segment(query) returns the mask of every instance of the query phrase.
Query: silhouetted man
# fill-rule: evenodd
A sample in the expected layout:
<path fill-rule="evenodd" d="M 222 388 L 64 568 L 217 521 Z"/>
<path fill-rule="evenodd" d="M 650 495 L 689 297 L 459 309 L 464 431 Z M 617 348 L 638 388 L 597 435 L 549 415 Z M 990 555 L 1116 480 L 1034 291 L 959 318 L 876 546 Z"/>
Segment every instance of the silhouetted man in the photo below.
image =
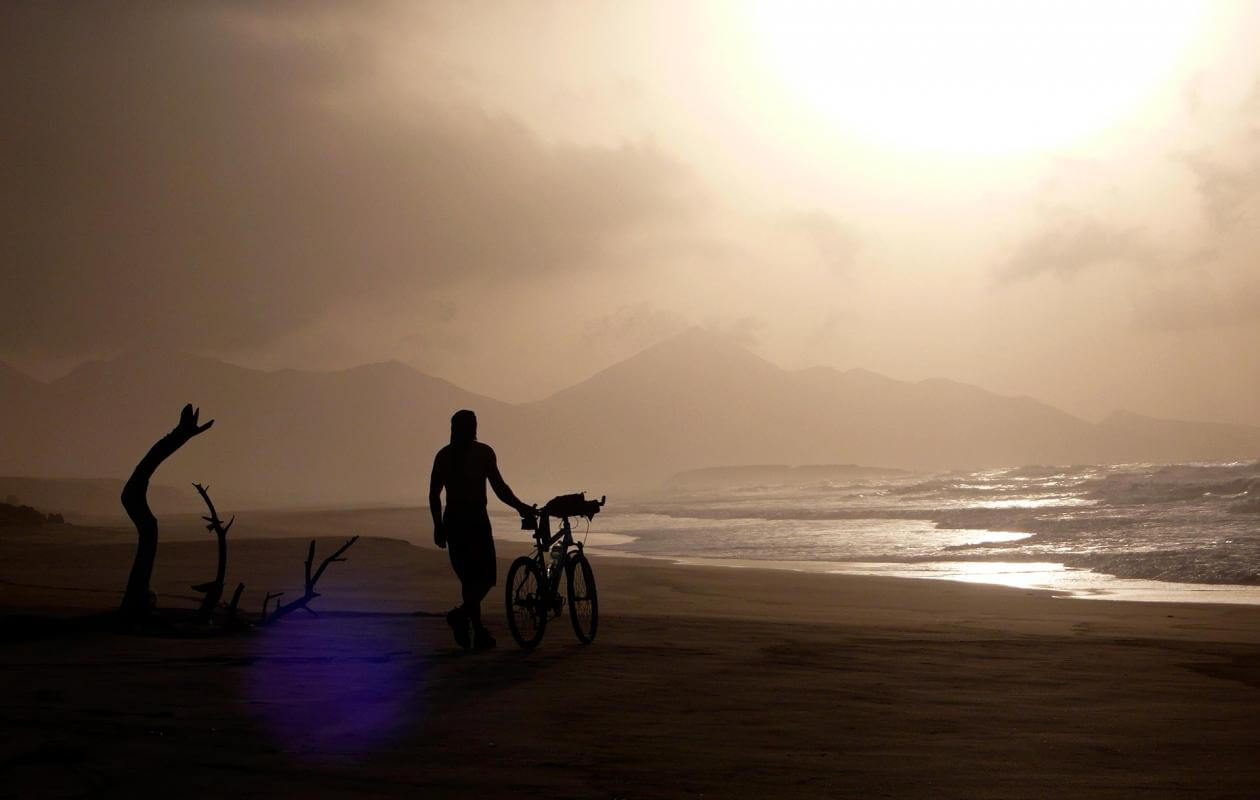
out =
<path fill-rule="evenodd" d="M 434 542 L 440 548 L 447 548 L 452 566 L 462 585 L 462 605 L 449 612 L 446 618 L 458 643 L 465 648 L 487 649 L 495 646 L 495 640 L 481 623 L 480 602 L 496 582 L 497 565 L 491 527 L 487 511 L 486 481 L 490 484 L 498 498 L 524 516 L 533 513 L 532 508 L 516 497 L 499 472 L 495 453 L 491 447 L 476 440 L 476 416 L 471 410 L 459 410 L 451 417 L 451 442 L 437 452 L 432 470 L 429 499 L 434 525 Z M 442 512 L 441 492 L 445 488 L 447 508 Z"/>

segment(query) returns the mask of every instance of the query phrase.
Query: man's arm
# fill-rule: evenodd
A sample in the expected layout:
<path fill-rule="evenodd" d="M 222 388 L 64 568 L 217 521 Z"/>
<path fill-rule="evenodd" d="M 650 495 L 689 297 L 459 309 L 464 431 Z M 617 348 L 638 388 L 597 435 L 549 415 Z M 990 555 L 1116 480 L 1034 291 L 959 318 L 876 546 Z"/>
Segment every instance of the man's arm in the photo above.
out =
<path fill-rule="evenodd" d="M 488 448 L 489 452 L 489 462 L 487 476 L 490 484 L 495 494 L 501 501 L 517 510 L 522 515 L 532 512 L 532 507 L 521 501 L 506 483 L 500 473 L 497 464 L 497 457 L 492 449 Z"/>
<path fill-rule="evenodd" d="M 441 454 L 440 452 L 435 458 L 431 474 L 429 494 L 429 504 L 433 520 L 433 531 L 435 546 L 445 549 L 446 544 L 446 538 L 442 523 L 441 493 L 444 482 Z"/>

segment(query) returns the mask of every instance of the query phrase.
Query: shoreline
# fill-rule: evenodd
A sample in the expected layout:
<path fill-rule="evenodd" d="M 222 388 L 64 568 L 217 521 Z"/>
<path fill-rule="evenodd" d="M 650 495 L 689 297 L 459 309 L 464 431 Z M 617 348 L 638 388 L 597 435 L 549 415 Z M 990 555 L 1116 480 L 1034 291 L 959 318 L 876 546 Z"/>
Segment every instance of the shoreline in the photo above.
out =
<path fill-rule="evenodd" d="M 592 556 L 662 562 L 687 566 L 765 569 L 789 573 L 825 573 L 887 577 L 915 581 L 944 581 L 1042 591 L 1072 599 L 1094 599 L 1112 602 L 1160 602 L 1260 606 L 1260 586 L 1176 582 L 1124 578 L 1049 561 L 969 561 L 937 560 L 882 562 L 711 558 L 681 554 L 639 553 L 619 546 L 639 538 L 632 534 L 591 530 Z M 361 535 L 394 539 L 423 550 L 433 550 L 429 512 L 426 506 L 397 506 L 367 509 L 242 511 L 237 541 Z M 165 515 L 160 523 L 163 543 L 196 543 L 210 540 L 197 513 Z M 515 515 L 491 512 L 500 556 L 514 558 L 530 551 L 530 532 L 517 530 Z M 68 526 L 90 540 L 126 543 L 134 541 L 134 532 L 125 519 Z"/>
<path fill-rule="evenodd" d="M 702 566 L 735 569 L 763 569 L 793 573 L 815 573 L 858 576 L 877 576 L 903 580 L 930 580 L 1040 591 L 1070 599 L 1137 602 L 1214 604 L 1260 606 L 1260 586 L 1185 583 L 1123 578 L 1054 562 L 974 561 L 857 562 L 711 558 L 681 555 L 656 555 L 616 549 L 615 545 L 591 545 L 586 551 L 593 556 L 665 562 L 685 566 Z M 526 546 L 529 540 L 495 534 L 496 542 Z M 620 537 L 635 538 L 624 534 L 605 534 Z M 409 541 L 414 546 L 427 546 Z"/>
<path fill-rule="evenodd" d="M 621 544 L 632 545 L 639 536 L 613 532 L 591 531 L 591 537 L 628 539 L 614 544 L 591 544 L 591 553 L 610 557 L 659 560 L 682 565 L 769 569 L 790 572 L 818 572 L 845 575 L 869 575 L 911 580 L 939 580 L 1045 591 L 1076 599 L 1096 599 L 1117 602 L 1175 602 L 1240 605 L 1260 605 L 1260 586 L 1179 582 L 1121 577 L 1080 567 L 1071 567 L 1061 562 L 1041 561 L 974 560 L 856 561 L 715 558 L 682 554 L 641 553 L 619 548 Z M 520 546 L 523 553 L 530 544 L 528 533 L 496 524 L 495 540 Z M 496 523 L 509 520 L 506 515 L 491 515 Z"/>
<path fill-rule="evenodd" d="M 852 562 L 727 559 L 644 554 L 600 548 L 588 551 L 601 556 L 656 560 L 687 566 L 764 569 L 779 571 L 859 576 L 875 576 L 914 581 L 929 580 L 1040 591 L 1069 599 L 1102 600 L 1114 602 L 1198 603 L 1250 606 L 1260 605 L 1260 587 L 1228 584 L 1199 584 L 1127 579 L 1052 562 L 1027 562 L 993 561 Z M 1056 575 L 1062 576 L 1059 583 L 1053 582 Z"/>

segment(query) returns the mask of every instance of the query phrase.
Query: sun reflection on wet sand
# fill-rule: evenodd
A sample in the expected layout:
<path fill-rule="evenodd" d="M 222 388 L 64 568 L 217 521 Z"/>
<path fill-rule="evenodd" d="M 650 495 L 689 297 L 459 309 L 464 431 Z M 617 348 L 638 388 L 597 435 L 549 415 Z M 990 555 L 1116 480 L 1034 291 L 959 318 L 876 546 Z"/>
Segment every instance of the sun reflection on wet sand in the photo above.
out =
<path fill-rule="evenodd" d="M 1260 605 L 1260 587 L 1228 585 L 1177 583 L 1122 578 L 1050 562 L 965 561 L 961 562 L 887 563 L 858 563 L 838 565 L 827 571 L 839 574 L 855 574 L 957 581 L 1061 592 L 1073 598 L 1161 602 L 1210 602 Z"/>
<path fill-rule="evenodd" d="M 1198 602 L 1260 605 L 1260 587 L 1240 585 L 1196 584 L 1127 579 L 1052 562 L 946 561 L 896 563 L 890 562 L 848 562 L 793 560 L 762 561 L 758 560 L 645 555 L 616 549 L 598 548 L 590 551 L 592 555 L 603 557 L 655 560 L 684 565 L 750 569 L 768 569 L 801 572 L 876 576 L 915 579 L 949 580 L 1059 593 L 1068 598 L 1153 602 Z M 1016 537 L 1020 534 L 997 534 Z"/>

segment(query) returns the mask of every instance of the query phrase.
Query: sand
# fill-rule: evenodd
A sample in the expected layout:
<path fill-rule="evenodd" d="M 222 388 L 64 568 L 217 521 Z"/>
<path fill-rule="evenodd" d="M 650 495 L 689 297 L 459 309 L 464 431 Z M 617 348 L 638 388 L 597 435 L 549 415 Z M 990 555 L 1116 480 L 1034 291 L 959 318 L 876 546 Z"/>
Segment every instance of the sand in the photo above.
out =
<path fill-rule="evenodd" d="M 506 634 L 501 587 L 486 602 L 500 648 L 481 654 L 457 650 L 441 617 L 458 595 L 443 553 L 392 539 L 364 538 L 323 579 L 316 617 L 299 614 L 271 627 L 236 636 L 172 638 L 65 629 L 45 635 L 18 615 L 69 618 L 116 605 L 133 549 L 126 534 L 63 528 L 0 534 L 0 597 L 8 639 L 1 648 L 2 795 L 16 797 L 249 797 L 326 796 L 671 798 L 675 797 L 1116 798 L 1260 796 L 1260 607 L 1092 602 L 1029 591 L 945 582 L 671 565 L 664 562 L 594 557 L 603 617 L 596 643 L 580 646 L 564 619 L 553 621 L 539 650 L 521 653 Z M 232 543 L 229 579 L 247 581 L 246 608 L 256 611 L 264 589 L 294 592 L 300 587 L 303 540 L 242 538 Z M 192 607 L 197 596 L 186 587 L 212 577 L 213 543 L 163 542 L 154 583 L 164 607 Z M 517 555 L 522 547 L 500 543 L 500 556 Z M 319 550 L 329 553 L 341 539 L 325 538 Z"/>

